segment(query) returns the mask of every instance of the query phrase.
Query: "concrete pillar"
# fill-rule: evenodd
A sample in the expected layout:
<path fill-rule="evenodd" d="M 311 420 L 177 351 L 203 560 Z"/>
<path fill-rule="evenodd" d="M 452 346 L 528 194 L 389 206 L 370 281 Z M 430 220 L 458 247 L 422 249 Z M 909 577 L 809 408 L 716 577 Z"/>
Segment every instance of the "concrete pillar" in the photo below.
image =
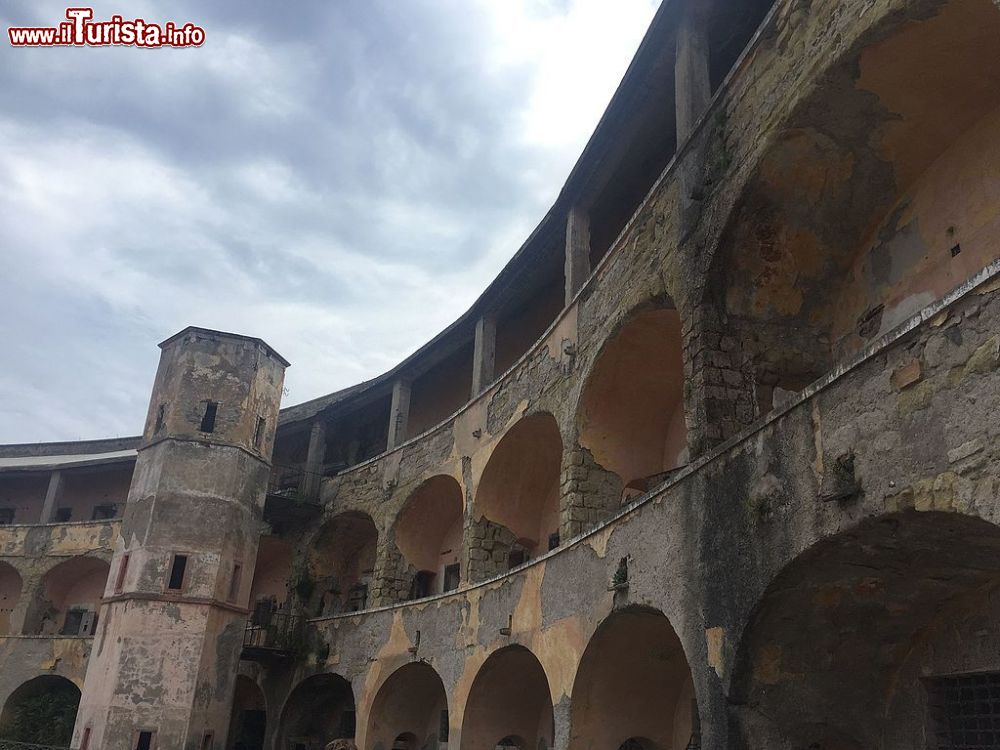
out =
<path fill-rule="evenodd" d="M 63 477 L 61 471 L 56 470 L 51 473 L 45 498 L 43 504 L 39 522 L 43 524 L 52 523 L 56 509 L 62 493 Z"/>
<path fill-rule="evenodd" d="M 99 617 L 100 625 L 87 670 L 72 743 L 77 748 L 88 729 L 91 748 L 134 748 L 139 732 L 152 732 L 150 746 L 164 749 L 203 748 L 210 734 L 216 747 L 226 747 L 231 708 L 249 607 L 249 601 L 286 362 L 261 340 L 191 327 L 163 342 L 148 415 Z M 237 565 L 243 567 L 235 596 L 230 595 Z"/>
<path fill-rule="evenodd" d="M 589 214 L 583 209 L 575 205 L 569 212 L 567 218 L 565 253 L 565 301 L 567 306 L 591 274 L 590 259 L 590 252 L 591 248 Z"/>
<path fill-rule="evenodd" d="M 481 393 L 492 383 L 495 376 L 495 355 L 496 321 L 494 315 L 483 315 L 477 322 L 475 332 L 474 354 L 471 398 L 476 397 Z"/>
<path fill-rule="evenodd" d="M 677 144 L 681 145 L 691 133 L 697 121 L 707 109 L 712 96 L 710 74 L 710 57 L 707 14 L 698 7 L 702 4 L 697 0 L 689 0 L 681 19 L 677 35 L 675 67 L 675 100 Z"/>
<path fill-rule="evenodd" d="M 318 419 L 312 423 L 304 473 L 300 487 L 301 494 L 307 498 L 314 499 L 318 496 L 324 466 L 326 450 L 326 422 L 322 419 Z"/>
<path fill-rule="evenodd" d="M 401 378 L 396 381 L 393 386 L 389 423 L 387 450 L 392 450 L 406 440 L 410 404 L 411 386 L 409 381 Z"/>

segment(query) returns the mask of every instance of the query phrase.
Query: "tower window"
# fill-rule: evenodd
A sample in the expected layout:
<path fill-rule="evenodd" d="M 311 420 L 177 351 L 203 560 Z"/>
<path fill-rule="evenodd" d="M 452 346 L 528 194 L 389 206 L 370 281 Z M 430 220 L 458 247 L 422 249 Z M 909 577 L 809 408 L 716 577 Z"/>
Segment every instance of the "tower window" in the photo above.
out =
<path fill-rule="evenodd" d="M 202 739 L 201 750 L 213 750 L 214 746 L 214 734 L 209 731 L 204 734 Z"/>
<path fill-rule="evenodd" d="M 228 602 L 235 602 L 238 596 L 241 580 L 242 566 L 237 562 L 234 566 L 228 594 Z"/>
<path fill-rule="evenodd" d="M 183 587 L 187 563 L 188 559 L 187 555 L 175 554 L 172 561 L 169 579 L 167 588 L 172 591 L 181 591 Z"/>
<path fill-rule="evenodd" d="M 201 421 L 200 430 L 206 433 L 210 433 L 214 432 L 218 407 L 218 403 L 213 401 L 207 401 L 205 404 L 205 410 Z"/>
<path fill-rule="evenodd" d="M 130 555 L 127 553 L 122 556 L 117 576 L 114 590 L 116 594 L 121 593 L 123 589 L 126 575 L 127 573 Z"/>
<path fill-rule="evenodd" d="M 266 418 L 258 416 L 256 423 L 256 427 L 254 435 L 254 447 L 259 450 L 261 447 L 266 426 Z"/>
<path fill-rule="evenodd" d="M 139 731 L 136 736 L 135 750 L 154 750 L 155 746 L 154 742 L 155 736 L 155 732 L 146 730 L 144 731 Z"/>
<path fill-rule="evenodd" d="M 160 404 L 157 411 L 157 415 L 154 429 L 154 433 L 159 433 L 162 429 L 164 425 L 165 417 L 165 404 Z"/>

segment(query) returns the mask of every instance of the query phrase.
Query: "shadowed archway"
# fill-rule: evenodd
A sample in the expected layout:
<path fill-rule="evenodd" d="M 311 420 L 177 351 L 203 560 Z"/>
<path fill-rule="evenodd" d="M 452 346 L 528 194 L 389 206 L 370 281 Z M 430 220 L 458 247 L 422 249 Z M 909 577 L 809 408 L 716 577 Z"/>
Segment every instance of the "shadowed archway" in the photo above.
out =
<path fill-rule="evenodd" d="M 483 664 L 476 676 L 467 701 L 462 727 L 461 750 L 493 750 L 499 745 L 519 747 L 523 750 L 535 750 L 540 747 L 552 747 L 554 730 L 553 706 L 548 682 L 541 664 L 531 652 L 520 646 L 508 646 L 494 653 Z M 517 738 L 511 746 L 504 743 L 505 738 Z"/>
<path fill-rule="evenodd" d="M 642 607 L 631 607 L 612 614 L 598 628 L 583 654 L 574 684 L 572 696 L 570 750 L 593 750 L 625 747 L 629 750 L 684 750 L 698 734 L 697 709 L 690 670 L 680 641 L 669 621 L 660 611 Z"/>
<path fill-rule="evenodd" d="M 329 743 L 338 739 L 353 739 L 355 735 L 355 702 L 351 684 L 341 676 L 334 674 L 319 674 L 301 681 L 290 694 L 282 711 L 277 748 L 294 748 L 299 745 L 309 748 L 323 748 Z"/>
<path fill-rule="evenodd" d="M 403 750 L 433 750 L 448 740 L 448 706 L 446 692 L 441 679 L 432 666 L 422 662 L 414 662 L 397 669 L 381 686 L 373 702 L 368 719 L 365 744 L 370 750 L 389 750 L 394 747 Z"/>
<path fill-rule="evenodd" d="M 770 584 L 752 614 L 739 646 L 730 699 L 750 747 L 815 747 L 824 750 L 859 750 L 872 747 L 926 747 L 927 738 L 942 733 L 936 746 L 953 747 L 948 721 L 939 692 L 947 689 L 949 676 L 972 674 L 993 675 L 1000 686 L 1000 528 L 983 520 L 953 513 L 910 512 L 869 520 L 850 530 L 819 541 L 790 562 Z"/>
<path fill-rule="evenodd" d="M 26 743 L 68 747 L 71 740 L 81 695 L 80 689 L 67 678 L 55 675 L 44 675 L 32 679 L 19 686 L 7 699 L 0 714 L 0 739 Z"/>

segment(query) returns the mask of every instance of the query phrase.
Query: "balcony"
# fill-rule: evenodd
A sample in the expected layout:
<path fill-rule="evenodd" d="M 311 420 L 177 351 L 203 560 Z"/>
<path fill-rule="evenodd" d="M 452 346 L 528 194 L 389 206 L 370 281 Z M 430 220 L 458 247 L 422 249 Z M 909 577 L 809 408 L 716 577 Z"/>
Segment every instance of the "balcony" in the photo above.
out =
<path fill-rule="evenodd" d="M 307 639 L 307 623 L 302 616 L 285 612 L 262 609 L 253 613 L 245 628 L 241 658 L 248 661 L 265 662 L 294 659 L 296 655 L 302 651 Z"/>
<path fill-rule="evenodd" d="M 318 499 L 319 478 L 299 467 L 275 465 L 272 470 L 268 485 L 264 510 L 264 520 L 274 526 L 282 527 L 286 524 L 307 520 L 317 515 L 321 508 Z M 313 477 L 316 481 L 310 482 Z"/>

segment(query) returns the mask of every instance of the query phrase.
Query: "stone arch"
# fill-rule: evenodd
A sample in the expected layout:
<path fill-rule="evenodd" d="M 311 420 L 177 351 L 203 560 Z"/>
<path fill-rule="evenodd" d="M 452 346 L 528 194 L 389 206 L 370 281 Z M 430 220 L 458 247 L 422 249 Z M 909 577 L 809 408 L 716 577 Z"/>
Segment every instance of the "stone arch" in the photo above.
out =
<path fill-rule="evenodd" d="M 69 679 L 56 675 L 42 675 L 26 681 L 14 690 L 6 700 L 0 713 L 0 739 L 20 742 L 69 747 L 81 695 L 80 689 Z"/>
<path fill-rule="evenodd" d="M 890 14 L 820 77 L 811 96 L 803 100 L 772 135 L 730 215 L 708 272 L 705 300 L 718 329 L 732 336 L 728 353 L 709 342 L 726 364 L 723 368 L 748 375 L 737 387 L 753 394 L 752 408 L 766 414 L 844 359 L 965 281 L 994 259 L 1000 228 L 996 177 L 1000 164 L 1000 149 L 994 136 L 1000 124 L 1000 60 L 992 53 L 1000 39 L 1000 17 L 992 0 L 946 0 L 906 14 Z M 742 414 L 744 424 L 754 415 Z"/>
<path fill-rule="evenodd" d="M 369 711 L 364 746 L 372 750 L 401 750 L 400 738 L 405 737 L 407 741 L 405 750 L 433 750 L 441 743 L 447 743 L 448 717 L 448 700 L 443 682 L 434 668 L 425 662 L 415 662 L 404 665 L 395 671 L 383 682 L 375 696 Z"/>
<path fill-rule="evenodd" d="M 265 695 L 256 681 L 245 675 L 236 676 L 233 701 L 226 748 L 230 750 L 264 750 L 268 715 Z"/>
<path fill-rule="evenodd" d="M 249 604 L 256 617 L 263 617 L 263 613 L 287 608 L 293 555 L 293 548 L 289 541 L 280 537 L 267 535 L 260 538 L 254 569 L 249 600 Z"/>
<path fill-rule="evenodd" d="M 466 703 L 462 725 L 461 750 L 493 750 L 508 738 L 517 740 L 511 745 L 526 750 L 553 746 L 554 718 L 550 688 L 542 665 L 528 649 L 518 645 L 501 648 L 489 656 L 480 668 L 474 680 Z"/>
<path fill-rule="evenodd" d="M 110 570 L 109 562 L 101 558 L 82 556 L 66 560 L 49 569 L 45 574 L 28 608 L 24 629 L 26 633 L 42 635 L 91 636 L 96 630 L 98 613 Z"/>
<path fill-rule="evenodd" d="M 1000 682 L 1000 528 L 980 519 L 953 513 L 910 511 L 867 520 L 847 531 L 817 541 L 782 568 L 761 596 L 745 627 L 736 653 L 729 700 L 748 746 L 817 747 L 833 750 L 858 750 L 869 747 L 924 747 L 927 737 L 943 731 L 935 687 L 944 676 L 978 673 Z M 951 747 L 950 738 L 944 736 L 939 744 Z"/>
<path fill-rule="evenodd" d="M 300 600 L 305 601 L 307 610 L 317 616 L 323 616 L 364 609 L 369 605 L 378 551 L 379 531 L 370 515 L 357 511 L 348 511 L 334 516 L 323 524 L 312 541 L 309 553 L 308 574 L 302 570 L 293 585 Z"/>
<path fill-rule="evenodd" d="M 293 689 L 286 700 L 282 711 L 276 748 L 293 748 L 298 744 L 311 748 L 325 748 L 327 744 L 339 739 L 353 740 L 355 736 L 355 701 L 351 683 L 339 675 L 331 673 L 323 673 L 306 678 Z"/>
<path fill-rule="evenodd" d="M 410 495 L 396 520 L 393 530 L 394 541 L 407 567 L 406 579 L 412 582 L 408 598 L 417 598 L 454 589 L 459 583 L 458 568 L 461 558 L 464 511 L 464 492 L 457 480 L 449 475 L 437 475 L 426 480 Z"/>
<path fill-rule="evenodd" d="M 14 634 L 15 625 L 13 621 L 14 615 L 21 597 L 23 582 L 21 576 L 15 567 L 5 562 L 0 562 L 0 636 Z"/>
<path fill-rule="evenodd" d="M 562 454 L 562 441 L 559 426 L 550 413 L 537 413 L 523 418 L 510 428 L 495 447 L 479 480 L 474 500 L 472 537 L 468 544 L 469 565 L 467 569 L 472 580 L 479 580 L 504 571 L 548 550 L 552 543 L 558 544 L 560 473 Z"/>
<path fill-rule="evenodd" d="M 666 616 L 660 611 L 644 607 L 630 607 L 614 613 L 604 620 L 591 638 L 580 662 L 572 690 L 570 750 L 626 747 L 630 750 L 684 750 L 693 739 L 698 739 L 699 725 L 692 676 L 681 642 Z"/>
<path fill-rule="evenodd" d="M 651 489 L 667 473 L 688 462 L 687 431 L 684 409 L 684 372 L 680 315 L 667 299 L 638 307 L 630 312 L 603 344 L 584 383 L 576 414 L 576 425 L 580 447 L 586 451 L 582 461 L 584 468 L 611 471 L 626 490 L 625 497 Z M 620 496 L 606 499 L 614 510 L 621 501 Z"/>

